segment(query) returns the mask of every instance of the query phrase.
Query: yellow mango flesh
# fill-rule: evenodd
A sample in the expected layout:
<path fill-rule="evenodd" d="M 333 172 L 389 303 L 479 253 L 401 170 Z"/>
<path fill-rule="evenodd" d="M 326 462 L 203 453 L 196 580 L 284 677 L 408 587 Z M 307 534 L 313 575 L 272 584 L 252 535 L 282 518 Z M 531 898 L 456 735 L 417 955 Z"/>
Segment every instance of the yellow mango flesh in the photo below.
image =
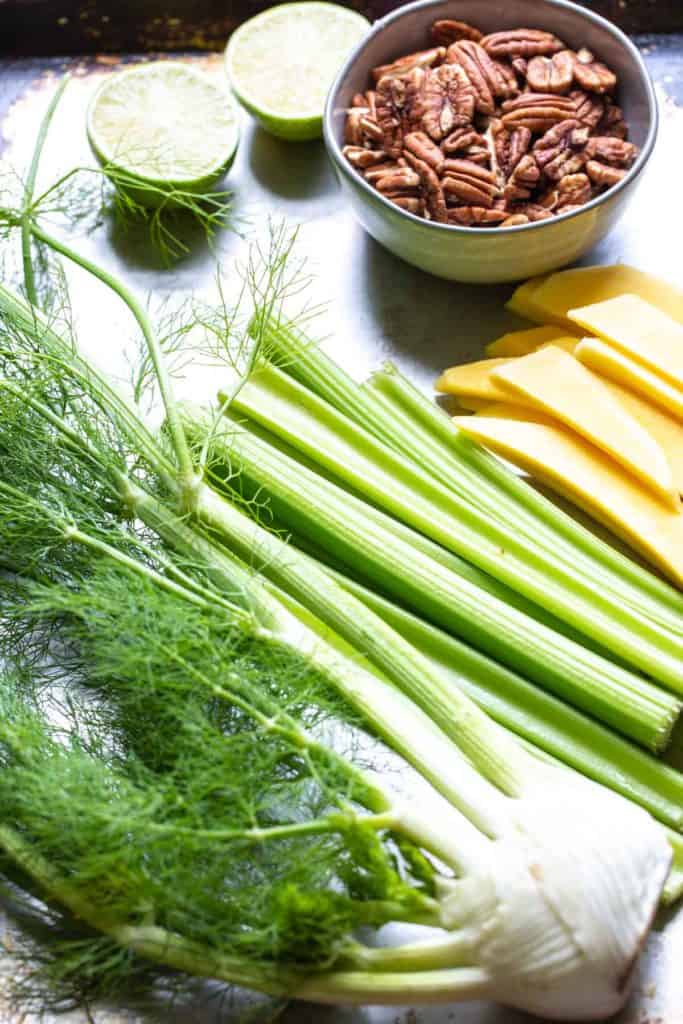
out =
<path fill-rule="evenodd" d="M 463 397 L 491 401 L 504 400 L 506 396 L 491 380 L 491 371 L 509 361 L 501 358 L 478 361 L 450 368 L 444 371 L 434 385 L 437 392 L 456 395 L 459 400 Z"/>
<path fill-rule="evenodd" d="M 526 319 L 543 323 L 544 319 L 543 314 L 534 303 L 533 296 L 540 286 L 547 278 L 547 276 L 540 276 L 530 279 L 517 287 L 511 297 L 505 305 L 508 310 Z"/>
<path fill-rule="evenodd" d="M 485 352 L 490 358 L 507 357 L 516 357 L 526 355 L 536 350 L 541 344 L 557 341 L 564 333 L 560 328 L 550 325 L 546 325 L 524 330 L 516 331 L 507 333 L 485 346 Z"/>
<path fill-rule="evenodd" d="M 571 269 L 551 274 L 532 289 L 534 315 L 530 318 L 538 321 L 564 325 L 571 331 L 575 329 L 574 323 L 566 317 L 569 310 L 611 299 L 624 294 L 633 294 L 648 302 L 678 322 L 683 324 L 683 290 L 661 279 L 626 265 L 615 265 Z"/>
<path fill-rule="evenodd" d="M 677 418 L 683 419 L 683 389 L 678 388 L 650 370 L 603 341 L 595 339 L 585 339 L 577 346 L 575 354 L 577 359 L 600 376 L 607 378 L 635 392 L 654 404 L 664 409 Z"/>
<path fill-rule="evenodd" d="M 514 401 L 530 402 L 547 414 L 569 427 L 594 444 L 637 477 L 663 500 L 678 507 L 678 493 L 674 486 L 671 468 L 665 454 L 654 439 L 614 398 L 602 382 L 571 355 L 550 344 L 527 356 L 517 359 L 495 369 L 492 374 L 493 381 L 512 394 Z"/>
<path fill-rule="evenodd" d="M 593 334 L 601 337 L 624 353 L 643 365 L 660 374 L 676 386 L 683 388 L 683 325 L 637 295 L 625 294 L 609 300 L 571 310 L 568 314 L 570 318 Z"/>
<path fill-rule="evenodd" d="M 624 473 L 616 463 L 596 447 L 566 428 L 548 419 L 529 422 L 518 419 L 478 415 L 454 418 L 455 424 L 473 438 L 519 467 L 583 509 L 632 546 L 679 585 L 683 585 L 683 514 L 666 507 L 633 477 Z"/>

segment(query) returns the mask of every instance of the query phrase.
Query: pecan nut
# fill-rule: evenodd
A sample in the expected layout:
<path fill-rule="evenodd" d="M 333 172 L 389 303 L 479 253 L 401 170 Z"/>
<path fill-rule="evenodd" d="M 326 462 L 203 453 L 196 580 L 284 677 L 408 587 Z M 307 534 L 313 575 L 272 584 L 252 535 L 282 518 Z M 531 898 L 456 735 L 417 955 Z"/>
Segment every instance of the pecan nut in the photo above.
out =
<path fill-rule="evenodd" d="M 418 131 L 407 134 L 404 140 L 404 147 L 415 156 L 431 166 L 440 176 L 444 161 L 444 152 L 426 133 Z"/>
<path fill-rule="evenodd" d="M 444 224 L 447 220 L 446 204 L 441 182 L 432 167 L 424 161 L 417 158 L 410 153 L 406 151 L 405 158 L 420 177 L 422 193 L 425 203 L 426 211 L 431 219 Z"/>
<path fill-rule="evenodd" d="M 502 31 L 483 36 L 481 44 L 492 57 L 499 58 L 514 58 L 521 57 L 527 59 L 537 56 L 548 56 L 566 48 L 565 44 L 557 37 L 550 32 L 534 29 L 521 28 L 512 30 Z"/>
<path fill-rule="evenodd" d="M 481 39 L 483 34 L 480 30 L 464 22 L 450 19 L 442 19 L 434 22 L 431 29 L 431 36 L 434 43 L 443 46 L 450 46 L 451 44 L 460 40 L 472 40 L 478 43 Z"/>
<path fill-rule="evenodd" d="M 623 179 L 627 172 L 625 169 L 621 169 L 609 166 L 596 160 L 588 160 L 586 164 L 586 171 L 590 179 L 596 186 L 605 188 L 613 186 Z"/>
<path fill-rule="evenodd" d="M 416 68 L 407 75 L 394 77 L 386 76 L 378 83 L 376 94 L 377 121 L 382 134 L 381 147 L 391 158 L 396 159 L 401 155 L 404 135 L 419 125 L 421 91 L 425 73 L 422 69 Z"/>
<path fill-rule="evenodd" d="M 617 77 L 606 65 L 595 60 L 594 55 L 588 50 L 583 48 L 577 52 L 574 68 L 574 77 L 578 85 L 586 91 L 593 92 L 600 94 L 613 91 L 617 83 Z"/>
<path fill-rule="evenodd" d="M 529 198 L 533 190 L 538 184 L 541 172 L 535 160 L 531 154 L 522 156 L 509 177 L 506 187 L 506 198 L 512 201 Z"/>
<path fill-rule="evenodd" d="M 387 196 L 394 204 L 416 216 L 424 216 L 425 210 L 425 205 L 424 200 L 420 197 L 398 196 Z"/>
<path fill-rule="evenodd" d="M 509 227 L 520 226 L 529 223 L 529 218 L 526 214 L 516 213 L 509 216 L 503 221 L 501 223 L 500 227 Z"/>
<path fill-rule="evenodd" d="M 638 151 L 635 145 L 619 138 L 607 136 L 594 136 L 588 140 L 585 149 L 585 154 L 588 159 L 596 159 L 611 166 L 622 167 L 630 167 L 636 158 Z"/>
<path fill-rule="evenodd" d="M 560 180 L 557 187 L 558 195 L 558 207 L 561 208 L 568 205 L 574 205 L 578 206 L 586 203 L 592 198 L 592 191 L 591 182 L 588 176 L 583 173 L 575 173 L 567 175 Z"/>
<path fill-rule="evenodd" d="M 380 164 L 367 168 L 364 172 L 364 176 L 367 181 L 374 185 L 383 177 L 389 173 L 397 170 L 406 165 L 393 161 L 387 161 Z"/>
<path fill-rule="evenodd" d="M 438 141 L 451 134 L 454 129 L 471 123 L 474 116 L 476 101 L 476 94 L 462 67 L 458 64 L 445 64 L 426 74 L 421 91 L 421 127 L 433 140 Z"/>
<path fill-rule="evenodd" d="M 539 93 L 525 93 L 517 97 L 505 101 L 502 105 L 503 114 L 502 119 L 504 125 L 509 128 L 518 127 L 524 127 L 533 132 L 538 133 L 544 132 L 554 125 L 570 117 L 575 116 L 575 106 L 570 97 L 558 96 L 553 94 Z"/>
<path fill-rule="evenodd" d="M 578 172 L 585 162 L 583 152 L 588 139 L 588 129 L 581 126 L 578 120 L 570 118 L 557 124 L 547 131 L 533 146 L 533 152 L 536 162 L 549 180 L 558 181 L 566 175 Z"/>
<path fill-rule="evenodd" d="M 622 109 L 609 98 L 605 96 L 604 101 L 603 115 L 596 128 L 597 134 L 601 136 L 610 136 L 622 139 L 627 139 L 628 131 L 623 115 Z"/>
<path fill-rule="evenodd" d="M 465 126 L 457 129 L 444 139 L 441 144 L 441 148 L 446 155 L 461 154 L 464 158 L 479 164 L 488 164 L 490 160 L 490 153 L 486 138 L 473 128 Z"/>
<path fill-rule="evenodd" d="M 499 118 L 491 122 L 491 134 L 497 165 L 504 177 L 508 178 L 521 159 L 528 151 L 531 144 L 532 135 L 527 127 L 516 127 L 508 128 Z"/>
<path fill-rule="evenodd" d="M 569 92 L 574 78 L 574 65 L 577 57 L 572 50 L 562 50 L 550 57 L 538 56 L 529 61 L 526 74 L 527 82 L 533 90 L 544 93 L 565 94 Z"/>
<path fill-rule="evenodd" d="M 507 212 L 503 210 L 474 206 L 455 206 L 448 210 L 447 219 L 449 223 L 461 226 L 479 226 L 483 227 L 500 225 L 507 217 Z"/>
<path fill-rule="evenodd" d="M 444 175 L 442 185 L 445 196 L 461 204 L 491 208 L 498 190 L 494 174 L 490 171 L 476 163 L 465 160 L 448 159 L 443 164 Z"/>
<path fill-rule="evenodd" d="M 390 170 L 376 180 L 376 187 L 378 191 L 388 194 L 412 194 L 417 195 L 421 186 L 421 179 L 419 175 L 408 167 L 400 167 Z"/>
<path fill-rule="evenodd" d="M 391 77 L 402 76 L 415 68 L 427 68 L 431 67 L 443 59 L 445 52 L 444 47 L 436 47 L 428 50 L 418 51 L 399 58 L 390 64 L 378 66 L 372 69 L 371 74 L 376 85 L 384 77 Z"/>
<path fill-rule="evenodd" d="M 343 149 L 343 154 L 354 167 L 363 170 L 381 163 L 386 159 L 385 151 L 347 145 Z"/>
<path fill-rule="evenodd" d="M 495 107 L 494 99 L 502 97 L 506 98 L 518 92 L 517 82 L 514 76 L 503 71 L 503 65 L 493 60 L 479 44 L 473 41 L 464 40 L 456 43 L 449 47 L 446 56 L 446 61 L 461 65 L 476 94 L 476 110 L 480 113 L 489 116 L 493 114 Z"/>

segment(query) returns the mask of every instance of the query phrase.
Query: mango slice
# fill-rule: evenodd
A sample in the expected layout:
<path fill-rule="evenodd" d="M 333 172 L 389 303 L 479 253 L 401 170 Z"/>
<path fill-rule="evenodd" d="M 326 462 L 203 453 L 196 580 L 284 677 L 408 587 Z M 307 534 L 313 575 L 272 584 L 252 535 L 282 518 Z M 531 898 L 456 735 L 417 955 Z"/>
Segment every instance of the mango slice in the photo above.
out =
<path fill-rule="evenodd" d="M 565 332 L 558 327 L 551 325 L 545 325 L 534 328 L 506 333 L 492 342 L 485 346 L 485 351 L 488 356 L 493 358 L 504 357 L 516 357 L 526 355 L 534 351 L 542 344 L 557 341 Z"/>
<path fill-rule="evenodd" d="M 579 361 L 599 375 L 609 379 L 643 396 L 647 400 L 683 420 L 683 389 L 677 387 L 605 342 L 595 339 L 583 339 L 576 349 L 575 356 Z"/>
<path fill-rule="evenodd" d="M 678 493 L 674 486 L 672 471 L 665 454 L 654 439 L 613 397 L 602 381 L 561 348 L 549 345 L 527 356 L 513 360 L 493 370 L 491 377 L 494 383 L 512 392 L 515 401 L 521 398 L 523 404 L 530 402 L 552 417 L 569 427 L 604 451 L 676 509 L 679 502 Z"/>
<path fill-rule="evenodd" d="M 576 434 L 551 420 L 528 422 L 517 419 L 478 415 L 470 417 L 455 417 L 455 424 L 473 438 L 510 461 L 586 511 L 637 550 L 679 585 L 683 585 L 683 514 L 666 507 L 633 477 L 627 474 L 608 456 Z"/>
<path fill-rule="evenodd" d="M 447 369 L 438 379 L 434 386 L 437 392 L 457 395 L 458 399 L 465 397 L 490 401 L 506 400 L 507 395 L 491 381 L 490 375 L 492 370 L 508 362 L 507 359 L 498 358 L 469 363 Z"/>
<path fill-rule="evenodd" d="M 570 331 L 575 329 L 572 321 L 567 318 L 568 310 L 608 300 L 627 293 L 637 295 L 677 321 L 683 324 L 683 290 L 666 281 L 629 266 L 621 264 L 612 266 L 598 266 L 565 270 L 549 275 L 532 289 L 533 303 L 527 308 L 535 314 L 529 318 L 542 322 L 549 322 L 566 326 Z"/>
<path fill-rule="evenodd" d="M 638 362 L 663 376 L 676 386 L 683 387 L 683 325 L 638 296 L 631 294 L 625 294 L 603 302 L 570 310 L 568 316 L 591 333 L 601 337 Z"/>
<path fill-rule="evenodd" d="M 533 296 L 543 282 L 547 280 L 548 275 L 532 278 L 518 286 L 511 297 L 505 305 L 508 310 L 524 318 L 542 323 L 544 322 L 544 315 L 534 303 Z"/>

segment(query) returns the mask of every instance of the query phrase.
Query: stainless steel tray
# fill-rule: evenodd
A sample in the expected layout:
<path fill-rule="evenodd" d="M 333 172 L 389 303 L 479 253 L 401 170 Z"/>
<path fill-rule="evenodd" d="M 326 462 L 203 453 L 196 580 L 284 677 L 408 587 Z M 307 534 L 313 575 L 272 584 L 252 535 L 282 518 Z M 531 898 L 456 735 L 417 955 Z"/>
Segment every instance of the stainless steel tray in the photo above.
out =
<path fill-rule="evenodd" d="M 306 259 L 306 270 L 316 277 L 314 296 L 328 304 L 315 327 L 337 359 L 359 378 L 385 358 L 391 357 L 426 390 L 442 367 L 480 355 L 484 343 L 518 322 L 502 308 L 511 288 L 461 286 L 431 278 L 396 260 L 364 234 L 343 204 L 321 143 L 288 145 L 266 135 L 244 118 L 242 142 L 228 182 L 235 192 L 235 212 L 249 237 L 265 237 L 268 217 L 285 217 L 299 226 L 298 254 Z M 661 136 L 649 169 L 625 221 L 590 256 L 586 262 L 628 262 L 681 282 L 682 206 L 678 193 L 683 139 L 683 37 L 669 36 L 642 40 L 642 46 L 658 88 L 662 115 Z M 81 60 L 18 61 L 0 68 L 5 111 L 0 144 L 3 164 L 23 172 L 42 115 L 57 76 L 67 68 L 75 74 L 54 124 L 44 155 L 42 178 L 47 183 L 77 162 L 91 163 L 84 131 L 84 110 L 96 79 L 116 68 L 118 60 L 110 57 Z M 77 241 L 80 249 L 125 277 L 138 293 L 175 302 L 190 290 L 211 293 L 215 262 L 203 246 L 169 272 L 154 267 L 133 235 L 113 232 L 106 222 Z M 683 1024 L 683 910 L 660 915 L 643 956 L 631 1003 L 618 1019 L 621 1024 Z M 471 1003 L 451 1007 L 339 1009 L 292 1004 L 277 1018 L 287 1024 L 517 1024 L 530 1018 L 489 1004 Z M 115 375 L 126 376 L 125 350 L 135 331 L 111 295 L 80 272 L 69 273 L 80 338 L 88 352 Z M 98 1022 L 208 1024 L 239 1019 L 242 1001 L 217 1009 L 213 1001 L 200 994 L 191 1005 L 147 1009 L 106 1008 L 96 1014 Z M 223 233 L 216 246 L 225 270 L 246 257 L 247 241 L 234 233 Z M 188 376 L 187 391 L 199 398 L 215 389 L 215 371 L 197 363 Z M 34 1019 L 0 1003 L 0 1021 L 16 1024 Z M 219 76 L 223 72 L 219 57 L 182 58 L 198 61 Z M 59 1019 L 78 1024 L 89 1019 L 80 1012 Z"/>

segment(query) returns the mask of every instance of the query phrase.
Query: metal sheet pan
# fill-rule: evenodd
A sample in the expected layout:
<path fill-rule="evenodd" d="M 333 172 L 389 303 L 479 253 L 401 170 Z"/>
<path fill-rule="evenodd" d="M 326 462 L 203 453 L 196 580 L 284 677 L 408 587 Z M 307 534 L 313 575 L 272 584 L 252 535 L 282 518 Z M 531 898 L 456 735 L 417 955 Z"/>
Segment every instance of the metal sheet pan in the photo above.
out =
<path fill-rule="evenodd" d="M 389 355 L 427 391 L 436 373 L 446 365 L 479 356 L 485 342 L 519 323 L 502 308 L 511 288 L 460 286 L 431 278 L 398 261 L 363 234 L 342 202 L 321 143 L 286 145 L 264 134 L 245 119 L 240 150 L 228 181 L 235 192 L 235 213 L 244 235 L 264 238 L 269 217 L 283 217 L 300 226 L 298 249 L 315 281 L 315 298 L 327 304 L 315 326 L 332 353 L 359 379 Z M 626 220 L 590 256 L 585 262 L 628 262 L 681 282 L 682 207 L 678 193 L 683 146 L 683 37 L 643 37 L 641 44 L 657 85 L 662 111 L 661 135 L 654 159 Z M 0 142 L 3 166 L 22 171 L 56 77 L 68 69 L 75 75 L 55 122 L 45 154 L 42 177 L 47 183 L 77 162 L 91 162 L 84 131 L 84 110 L 97 78 L 117 67 L 120 59 L 109 56 L 84 59 L 13 61 L 0 66 L 0 111 L 4 112 Z M 159 270 L 135 235 L 117 232 L 106 219 L 96 230 L 80 235 L 78 247 L 126 278 L 139 294 L 175 303 L 191 291 L 212 292 L 215 257 L 202 245 L 171 271 Z M 632 1001 L 619 1018 L 620 1024 L 683 1024 L 683 910 L 660 915 L 642 959 Z M 522 1024 L 526 1016 L 479 1002 L 451 1007 L 349 1010 L 290 1005 L 278 1019 L 288 1024 Z M 80 272 L 69 274 L 79 334 L 90 354 L 114 374 L 126 376 L 125 352 L 134 332 L 115 300 Z M 95 1015 L 102 1024 L 125 1021 L 140 1024 L 211 1024 L 239 1019 L 242 1001 L 220 1007 L 203 991 L 190 1005 L 106 1008 Z M 232 231 L 219 237 L 216 250 L 233 288 L 239 279 L 234 263 L 244 262 L 248 241 Z M 215 387 L 215 372 L 198 361 L 189 375 L 187 392 L 199 397 Z M 8 1024 L 34 1020 L 0 1003 L 0 1019 Z M 213 55 L 182 58 L 197 61 L 217 75 L 223 74 L 219 57 Z M 76 1012 L 59 1019 L 80 1024 L 88 1017 Z"/>

